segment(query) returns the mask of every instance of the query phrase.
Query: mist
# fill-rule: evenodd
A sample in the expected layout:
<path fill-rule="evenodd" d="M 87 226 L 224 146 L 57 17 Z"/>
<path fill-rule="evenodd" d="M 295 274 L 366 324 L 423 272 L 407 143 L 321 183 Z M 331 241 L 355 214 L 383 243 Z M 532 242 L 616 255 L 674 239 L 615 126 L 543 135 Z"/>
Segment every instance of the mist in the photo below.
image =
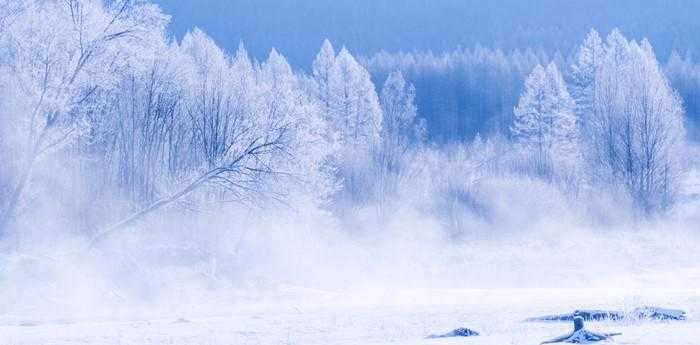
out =
<path fill-rule="evenodd" d="M 77 341 L 66 334 L 91 328 L 83 342 L 182 343 L 200 340 L 246 342 L 259 335 L 258 343 L 330 341 L 300 325 L 317 321 L 320 329 L 339 322 L 357 333 L 334 343 L 356 343 L 363 332 L 375 342 L 397 339 L 405 344 L 456 322 L 472 322 L 486 330 L 485 342 L 507 341 L 506 334 L 529 334 L 518 322 L 532 313 L 554 313 L 554 308 L 631 308 L 656 302 L 698 313 L 700 204 L 698 66 L 692 57 L 697 45 L 688 33 L 697 25 L 683 19 L 690 10 L 650 3 L 625 12 L 621 2 L 573 4 L 545 1 L 523 8 L 520 3 L 441 2 L 434 7 L 411 0 L 389 21 L 390 4 L 253 2 L 49 1 L 0 1 L 0 238 L 0 333 L 15 343 Z M 207 339 L 199 325 L 225 328 L 233 320 L 242 326 L 235 333 Z M 500 325 L 479 317 L 510 308 L 515 310 Z M 92 323 L 133 325 L 117 335 Z M 374 329 L 383 312 L 398 318 L 386 329 Z M 285 324 L 287 334 L 262 330 L 268 322 Z M 633 337 L 646 331 L 645 324 L 626 324 Z M 575 17 L 564 26 L 561 11 L 574 11 Z M 193 327 L 190 339 L 173 326 Z M 675 21 L 678 30 L 663 30 L 666 19 Z M 496 17 L 507 26 L 485 25 Z M 464 316 L 460 300 L 470 307 L 469 317 Z M 152 332 L 171 337 L 150 341 Z M 594 16 L 591 10 L 604 6 L 604 15 Z M 537 306 L 512 296 L 530 296 Z M 653 11 L 659 20 L 647 21 Z"/>

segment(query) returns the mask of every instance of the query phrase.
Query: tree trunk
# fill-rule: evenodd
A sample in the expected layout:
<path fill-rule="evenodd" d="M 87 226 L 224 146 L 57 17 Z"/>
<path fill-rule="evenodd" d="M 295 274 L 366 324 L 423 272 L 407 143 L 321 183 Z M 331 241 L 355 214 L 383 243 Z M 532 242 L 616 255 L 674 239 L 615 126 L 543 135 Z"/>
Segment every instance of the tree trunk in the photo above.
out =
<path fill-rule="evenodd" d="M 14 216 L 22 194 L 29 180 L 36 157 L 36 155 L 32 155 L 24 170 L 22 172 L 19 180 L 12 190 L 5 206 L 1 211 L 0 216 L 0 242 L 7 235 L 12 219 Z"/>

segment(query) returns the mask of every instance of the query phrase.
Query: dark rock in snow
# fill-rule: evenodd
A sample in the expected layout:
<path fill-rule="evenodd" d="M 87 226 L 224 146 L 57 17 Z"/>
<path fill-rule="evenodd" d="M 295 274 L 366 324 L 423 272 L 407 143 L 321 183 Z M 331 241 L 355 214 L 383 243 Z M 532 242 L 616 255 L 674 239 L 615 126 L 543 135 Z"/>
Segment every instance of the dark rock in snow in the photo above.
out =
<path fill-rule="evenodd" d="M 613 336 L 621 335 L 621 333 L 597 333 L 589 331 L 584 328 L 584 318 L 581 316 L 576 316 L 573 318 L 574 326 L 574 330 L 572 333 L 543 342 L 540 344 L 565 343 L 570 343 L 583 344 L 606 340 L 611 338 Z"/>
<path fill-rule="evenodd" d="M 641 320 L 685 320 L 685 312 L 681 310 L 670 309 L 654 307 L 645 307 L 635 308 L 631 313 L 626 313 L 619 311 L 597 310 L 586 310 L 588 309 L 577 310 L 572 313 L 566 314 L 548 315 L 526 319 L 527 322 L 548 321 L 572 321 L 576 317 L 580 317 L 587 321 L 597 321 L 612 320 L 616 321 L 631 318 Z"/>
<path fill-rule="evenodd" d="M 480 334 L 479 333 L 473 330 L 466 328 L 458 328 L 456 329 L 451 331 L 447 333 L 438 335 L 430 335 L 425 338 L 430 339 L 437 338 L 456 337 L 462 337 L 477 336 Z"/>

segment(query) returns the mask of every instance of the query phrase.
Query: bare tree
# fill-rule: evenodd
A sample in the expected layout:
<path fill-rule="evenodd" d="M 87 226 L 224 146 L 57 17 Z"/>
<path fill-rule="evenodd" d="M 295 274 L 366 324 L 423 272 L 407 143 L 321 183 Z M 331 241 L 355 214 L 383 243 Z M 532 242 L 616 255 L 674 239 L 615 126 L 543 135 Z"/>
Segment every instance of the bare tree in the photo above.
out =
<path fill-rule="evenodd" d="M 153 27 L 162 27 L 165 18 L 155 8 L 132 0 L 114 1 L 105 7 L 101 1 L 64 0 L 66 1 L 22 2 L 22 12 L 6 29 L 2 38 L 2 47 L 10 57 L 3 64 L 2 68 L 7 72 L 6 82 L 20 88 L 26 96 L 26 105 L 16 110 L 12 117 L 22 142 L 22 156 L 10 190 L 0 210 L 0 233 L 4 232 L 13 217 L 32 174 L 35 163 L 44 155 L 59 148 L 80 134 L 85 124 L 83 116 L 90 99 L 96 95 L 100 89 L 107 86 L 114 70 L 118 69 L 129 52 L 125 47 L 140 47 L 148 33 L 153 31 Z"/>

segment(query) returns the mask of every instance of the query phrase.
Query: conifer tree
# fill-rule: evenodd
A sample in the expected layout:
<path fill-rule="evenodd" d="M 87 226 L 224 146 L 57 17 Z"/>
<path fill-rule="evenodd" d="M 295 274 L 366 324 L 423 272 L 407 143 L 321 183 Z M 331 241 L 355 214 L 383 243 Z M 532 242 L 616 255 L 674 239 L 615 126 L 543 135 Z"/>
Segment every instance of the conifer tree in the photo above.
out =
<path fill-rule="evenodd" d="M 511 134 L 522 149 L 534 159 L 535 168 L 538 174 L 545 175 L 550 174 L 553 168 L 561 164 L 575 164 L 579 150 L 576 144 L 578 133 L 576 126 L 576 118 L 573 111 L 574 103 L 569 94 L 557 67 L 552 63 L 545 68 L 538 64 L 525 82 L 525 89 L 514 112 L 515 119 L 511 129 Z"/>

